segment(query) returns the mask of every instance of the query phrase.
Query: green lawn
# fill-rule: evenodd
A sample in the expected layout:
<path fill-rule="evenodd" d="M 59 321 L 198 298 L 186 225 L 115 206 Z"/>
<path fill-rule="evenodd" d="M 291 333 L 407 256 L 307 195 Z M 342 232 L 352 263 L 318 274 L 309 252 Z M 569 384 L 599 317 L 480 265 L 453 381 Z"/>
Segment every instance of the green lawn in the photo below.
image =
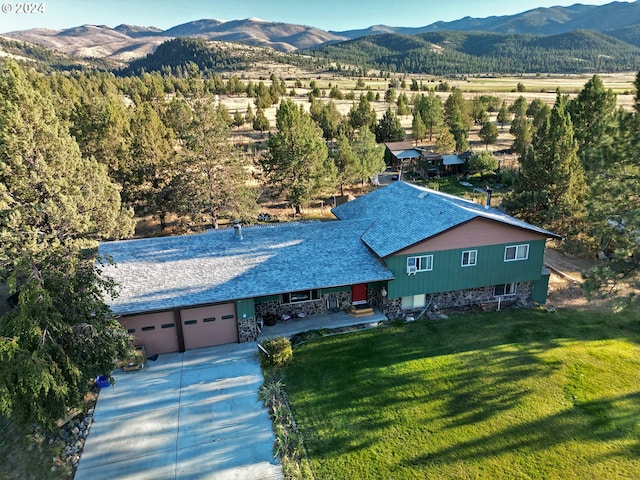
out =
<path fill-rule="evenodd" d="M 315 479 L 635 479 L 640 478 L 640 319 L 639 311 L 614 314 L 609 312 L 521 310 L 513 308 L 499 313 L 476 313 L 453 316 L 447 320 L 395 324 L 386 328 L 317 339 L 295 349 L 294 359 L 286 371 L 286 390 L 309 454 Z"/>

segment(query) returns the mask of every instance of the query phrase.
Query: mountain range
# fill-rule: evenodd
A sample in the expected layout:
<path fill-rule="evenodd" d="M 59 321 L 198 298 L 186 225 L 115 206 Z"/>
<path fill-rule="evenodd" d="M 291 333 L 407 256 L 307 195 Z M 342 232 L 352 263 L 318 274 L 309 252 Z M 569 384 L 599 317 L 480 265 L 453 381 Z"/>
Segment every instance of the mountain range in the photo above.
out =
<path fill-rule="evenodd" d="M 640 48 L 640 0 L 632 2 L 614 2 L 600 6 L 576 4 L 568 7 L 538 8 L 514 15 L 479 18 L 466 17 L 450 22 L 437 22 L 420 28 L 412 28 L 377 25 L 365 29 L 344 31 L 327 31 L 308 26 L 268 21 L 252 18 L 242 20 L 224 21 L 212 19 L 203 19 L 175 26 L 166 30 L 150 27 L 127 25 L 120 25 L 114 28 L 104 25 L 84 25 L 63 30 L 34 29 L 4 33 L 4 37 L 41 46 L 76 57 L 92 57 L 112 60 L 122 63 L 151 54 L 162 42 L 179 37 L 197 37 L 210 40 L 242 43 L 255 46 L 268 47 L 285 52 L 313 49 L 364 37 L 383 34 L 412 35 L 443 31 L 486 32 L 509 34 L 557 35 L 578 30 L 594 30 Z"/>

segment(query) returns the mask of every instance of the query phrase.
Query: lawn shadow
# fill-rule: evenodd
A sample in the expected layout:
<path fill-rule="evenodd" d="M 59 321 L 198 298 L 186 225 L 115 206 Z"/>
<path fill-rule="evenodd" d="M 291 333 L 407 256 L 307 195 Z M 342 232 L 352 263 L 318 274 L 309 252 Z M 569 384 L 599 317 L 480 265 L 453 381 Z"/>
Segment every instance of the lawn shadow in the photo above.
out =
<path fill-rule="evenodd" d="M 339 455 L 369 448 L 380 440 L 375 436 L 394 426 L 395 419 L 378 415 L 379 410 L 392 405 L 400 411 L 430 402 L 441 406 L 438 412 L 419 411 L 416 423 L 429 425 L 443 419 L 447 428 L 473 426 L 509 411 L 522 408 L 537 383 L 543 382 L 564 364 L 543 358 L 545 352 L 562 346 L 568 339 L 593 340 L 624 338 L 638 343 L 638 323 L 627 317 L 606 319 L 596 316 L 513 309 L 496 314 L 459 315 L 443 321 L 420 321 L 407 324 L 394 324 L 382 330 L 368 331 L 311 341 L 300 348 L 287 372 L 287 384 L 293 407 L 312 456 Z M 495 455 L 516 448 L 542 449 L 574 437 L 589 439 L 590 430 L 580 425 L 589 411 L 611 411 L 611 401 L 585 403 L 561 414 L 512 426 L 502 433 L 431 452 L 413 459 L 409 464 L 431 462 L 435 456 L 444 462 L 463 457 L 474 458 L 482 454 Z M 613 412 L 615 422 L 630 426 L 635 411 L 625 416 Z M 615 430 L 606 429 L 599 434 L 603 439 L 606 431 L 616 439 Z M 434 426 L 432 434 L 438 435 L 440 426 Z M 440 388 L 431 388 L 436 382 Z"/>
<path fill-rule="evenodd" d="M 636 460 L 640 454 L 640 426 L 638 422 L 640 418 L 640 393 L 636 393 L 602 400 L 580 403 L 560 413 L 529 422 L 519 424 L 471 441 L 464 441 L 451 446 L 435 450 L 413 458 L 402 465 L 410 467 L 423 466 L 434 464 L 448 464 L 454 462 L 463 462 L 485 460 L 515 451 L 526 452 L 542 455 L 542 452 L 568 442 L 607 442 L 609 448 L 600 450 L 600 455 L 588 457 L 589 461 L 595 462 L 617 457 Z M 628 442 L 633 437 L 633 443 Z"/>

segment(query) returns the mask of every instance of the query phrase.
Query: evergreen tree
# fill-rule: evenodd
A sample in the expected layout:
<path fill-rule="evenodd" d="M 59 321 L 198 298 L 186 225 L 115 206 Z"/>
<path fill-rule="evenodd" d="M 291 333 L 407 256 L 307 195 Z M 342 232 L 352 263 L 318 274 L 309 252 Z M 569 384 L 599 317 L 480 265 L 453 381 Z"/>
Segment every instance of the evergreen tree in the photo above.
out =
<path fill-rule="evenodd" d="M 479 132 L 479 136 L 487 149 L 489 144 L 495 143 L 498 138 L 499 134 L 497 126 L 491 121 L 486 121 L 481 128 Z"/>
<path fill-rule="evenodd" d="M 103 301 L 103 294 L 113 292 L 112 283 L 100 277 L 92 250 L 97 240 L 130 236 L 133 231 L 132 212 L 122 211 L 117 187 L 108 177 L 106 167 L 93 160 L 84 159 L 64 123 L 56 117 L 50 92 L 34 90 L 21 67 L 9 60 L 0 78 L 0 283 L 8 284 L 17 298 L 17 306 L 0 318 L 0 412 L 26 422 L 37 422 L 48 428 L 55 428 L 55 422 L 66 415 L 68 408 L 81 405 L 90 379 L 111 369 L 115 358 L 124 358 L 132 344 Z"/>
<path fill-rule="evenodd" d="M 173 132 L 179 139 L 185 136 L 192 119 L 192 111 L 188 103 L 185 98 L 181 96 L 177 96 L 172 99 L 163 111 L 162 120 L 163 124 Z"/>
<path fill-rule="evenodd" d="M 407 94 L 402 93 L 398 96 L 397 103 L 397 109 L 396 114 L 402 116 L 408 115 L 412 112 L 409 108 L 409 101 L 406 95 Z"/>
<path fill-rule="evenodd" d="M 520 95 L 509 108 L 510 112 L 516 116 L 520 116 L 527 117 L 527 110 L 528 106 L 526 98 Z"/>
<path fill-rule="evenodd" d="M 261 136 L 264 136 L 264 132 L 270 130 L 270 123 L 265 114 L 262 108 L 258 108 L 252 124 L 253 129 L 261 132 Z"/>
<path fill-rule="evenodd" d="M 371 106 L 369 101 L 365 95 L 361 95 L 357 107 L 354 103 L 349 113 L 349 121 L 353 130 L 357 130 L 364 127 L 374 131 L 376 125 L 377 117 L 375 110 Z"/>
<path fill-rule="evenodd" d="M 464 98 L 460 89 L 455 88 L 444 103 L 444 117 L 451 133 L 454 137 L 456 141 L 456 150 L 460 152 L 468 150 L 468 134 L 472 124 L 472 120 L 468 103 Z"/>
<path fill-rule="evenodd" d="M 328 157 L 328 151 L 321 130 L 318 126 L 304 110 L 302 106 L 298 107 L 291 99 L 281 101 L 276 117 L 277 132 L 270 135 L 268 142 L 269 154 L 261 160 L 261 164 L 270 184 L 274 186 L 279 194 L 285 193 L 286 199 L 296 208 L 296 213 L 300 213 L 302 207 L 321 194 L 323 187 L 332 186 L 336 176 L 335 164 Z"/>
<path fill-rule="evenodd" d="M 197 103 L 194 109 L 193 119 L 189 126 L 185 142 L 181 172 L 177 180 L 180 197 L 181 213 L 186 213 L 195 218 L 206 216 L 214 229 L 218 228 L 219 215 L 226 215 L 231 218 L 250 219 L 256 209 L 256 194 L 248 187 L 249 173 L 249 166 L 243 156 L 229 141 L 229 127 L 220 109 L 214 106 L 213 102 L 204 100 Z"/>
<path fill-rule="evenodd" d="M 423 122 L 422 118 L 423 117 L 419 114 L 413 116 L 412 125 L 412 135 L 416 145 L 418 144 L 419 140 L 422 140 L 426 135 L 426 128 Z"/>
<path fill-rule="evenodd" d="M 503 101 L 498 112 L 496 121 L 501 124 L 501 129 L 503 129 L 505 124 L 509 122 L 511 120 L 511 116 L 508 108 L 505 101 Z"/>
<path fill-rule="evenodd" d="M 428 96 L 422 95 L 416 98 L 414 105 L 414 116 L 418 111 L 429 134 L 429 141 L 433 140 L 433 134 L 438 132 L 443 122 L 443 107 L 441 99 L 432 92 L 430 92 Z"/>
<path fill-rule="evenodd" d="M 528 222 L 551 229 L 560 234 L 567 235 L 574 232 L 584 218 L 584 201 L 587 189 L 584 178 L 584 172 L 577 155 L 577 145 L 574 138 L 571 119 L 566 109 L 566 99 L 559 95 L 548 120 L 537 131 L 531 145 L 520 159 L 520 169 L 513 192 L 505 200 L 505 206 L 510 212 Z"/>
<path fill-rule="evenodd" d="M 442 154 L 451 154 L 455 152 L 456 148 L 456 143 L 455 139 L 453 135 L 449 130 L 447 126 L 445 125 L 440 132 L 438 137 L 434 148 L 434 152 Z"/>
<path fill-rule="evenodd" d="M 595 176 L 592 171 L 590 194 L 587 199 L 588 220 L 586 224 L 590 235 L 594 242 L 594 253 L 604 253 L 607 258 L 586 274 L 585 290 L 589 298 L 596 296 L 612 296 L 622 300 L 639 302 L 638 283 L 640 279 L 640 243 L 637 236 L 640 231 L 640 158 L 637 153 L 640 142 L 640 90 L 636 90 L 635 110 L 632 114 L 618 110 L 616 117 L 617 128 L 607 156 L 608 160 L 607 169 Z M 636 87 L 640 87 L 640 72 L 635 81 Z"/>
<path fill-rule="evenodd" d="M 342 116 L 339 112 L 334 102 L 330 100 L 327 104 L 315 99 L 311 104 L 310 109 L 311 118 L 322 128 L 324 138 L 328 141 L 330 141 L 337 136 L 342 120 Z"/>
<path fill-rule="evenodd" d="M 166 217 L 174 209 L 175 192 L 172 185 L 173 179 L 177 173 L 174 162 L 175 152 L 170 142 L 171 131 L 165 127 L 157 113 L 149 103 L 144 103 L 136 107 L 131 123 L 131 133 L 132 137 L 130 151 L 131 158 L 129 170 L 124 172 L 125 179 L 123 186 L 124 191 L 127 195 L 126 199 L 142 213 L 155 215 L 159 218 L 161 231 L 166 228 Z"/>
<path fill-rule="evenodd" d="M 579 155 L 585 170 L 592 171 L 606 168 L 607 163 L 606 159 L 607 151 L 613 148 L 612 141 L 614 137 L 616 105 L 616 96 L 613 91 L 605 88 L 601 79 L 596 75 L 591 78 L 576 98 L 569 102 L 568 108 L 574 127 L 574 134 L 578 145 Z"/>
<path fill-rule="evenodd" d="M 71 133 L 80 147 L 83 157 L 95 159 L 102 164 L 108 167 L 110 177 L 119 182 L 118 174 L 123 162 L 127 162 L 128 154 L 129 125 L 130 121 L 129 114 L 122 100 L 115 95 L 103 96 L 96 95 L 91 97 L 87 96 L 73 108 L 70 119 L 71 123 L 69 128 Z"/>
<path fill-rule="evenodd" d="M 245 122 L 245 117 L 239 110 L 235 110 L 233 117 L 233 126 L 239 128 L 243 126 Z"/>
<path fill-rule="evenodd" d="M 340 187 L 340 194 L 344 196 L 344 186 L 350 184 L 356 179 L 358 178 L 358 171 L 357 158 L 353 150 L 352 143 L 346 135 L 341 134 L 337 136 L 335 148 L 332 155 L 337 171 L 337 181 Z"/>
<path fill-rule="evenodd" d="M 357 161 L 358 168 L 356 172 L 362 183 L 370 179 L 375 175 L 384 172 L 386 165 L 384 159 L 384 153 L 385 149 L 383 145 L 377 144 L 374 134 L 369 129 L 361 129 L 355 133 L 352 145 L 352 149 Z"/>
<path fill-rule="evenodd" d="M 247 105 L 247 110 L 245 116 L 245 122 L 253 127 L 254 119 L 255 121 L 255 116 L 253 112 L 253 110 L 250 103 L 248 104 Z"/>
<path fill-rule="evenodd" d="M 525 151 L 531 143 L 533 136 L 534 128 L 532 122 L 524 115 L 518 114 L 513 120 L 510 129 L 510 133 L 515 137 L 512 146 L 512 150 L 522 157 Z"/>
<path fill-rule="evenodd" d="M 403 141 L 405 138 L 405 131 L 399 119 L 389 106 L 384 115 L 378 122 L 375 132 L 375 138 L 378 143 L 393 142 Z"/>

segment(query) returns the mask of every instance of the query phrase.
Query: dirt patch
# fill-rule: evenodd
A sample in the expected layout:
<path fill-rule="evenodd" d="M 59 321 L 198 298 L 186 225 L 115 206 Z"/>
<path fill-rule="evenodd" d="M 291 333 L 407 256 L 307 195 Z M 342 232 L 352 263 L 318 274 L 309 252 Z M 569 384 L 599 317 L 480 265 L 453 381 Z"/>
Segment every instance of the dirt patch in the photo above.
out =
<path fill-rule="evenodd" d="M 548 291 L 547 303 L 556 307 L 563 308 L 598 308 L 602 307 L 602 302 L 588 301 L 584 293 L 582 286 L 583 279 L 581 274 L 594 266 L 595 262 L 587 259 L 577 258 L 565 255 L 551 248 L 547 248 L 545 252 L 544 264 L 551 272 Z"/>

